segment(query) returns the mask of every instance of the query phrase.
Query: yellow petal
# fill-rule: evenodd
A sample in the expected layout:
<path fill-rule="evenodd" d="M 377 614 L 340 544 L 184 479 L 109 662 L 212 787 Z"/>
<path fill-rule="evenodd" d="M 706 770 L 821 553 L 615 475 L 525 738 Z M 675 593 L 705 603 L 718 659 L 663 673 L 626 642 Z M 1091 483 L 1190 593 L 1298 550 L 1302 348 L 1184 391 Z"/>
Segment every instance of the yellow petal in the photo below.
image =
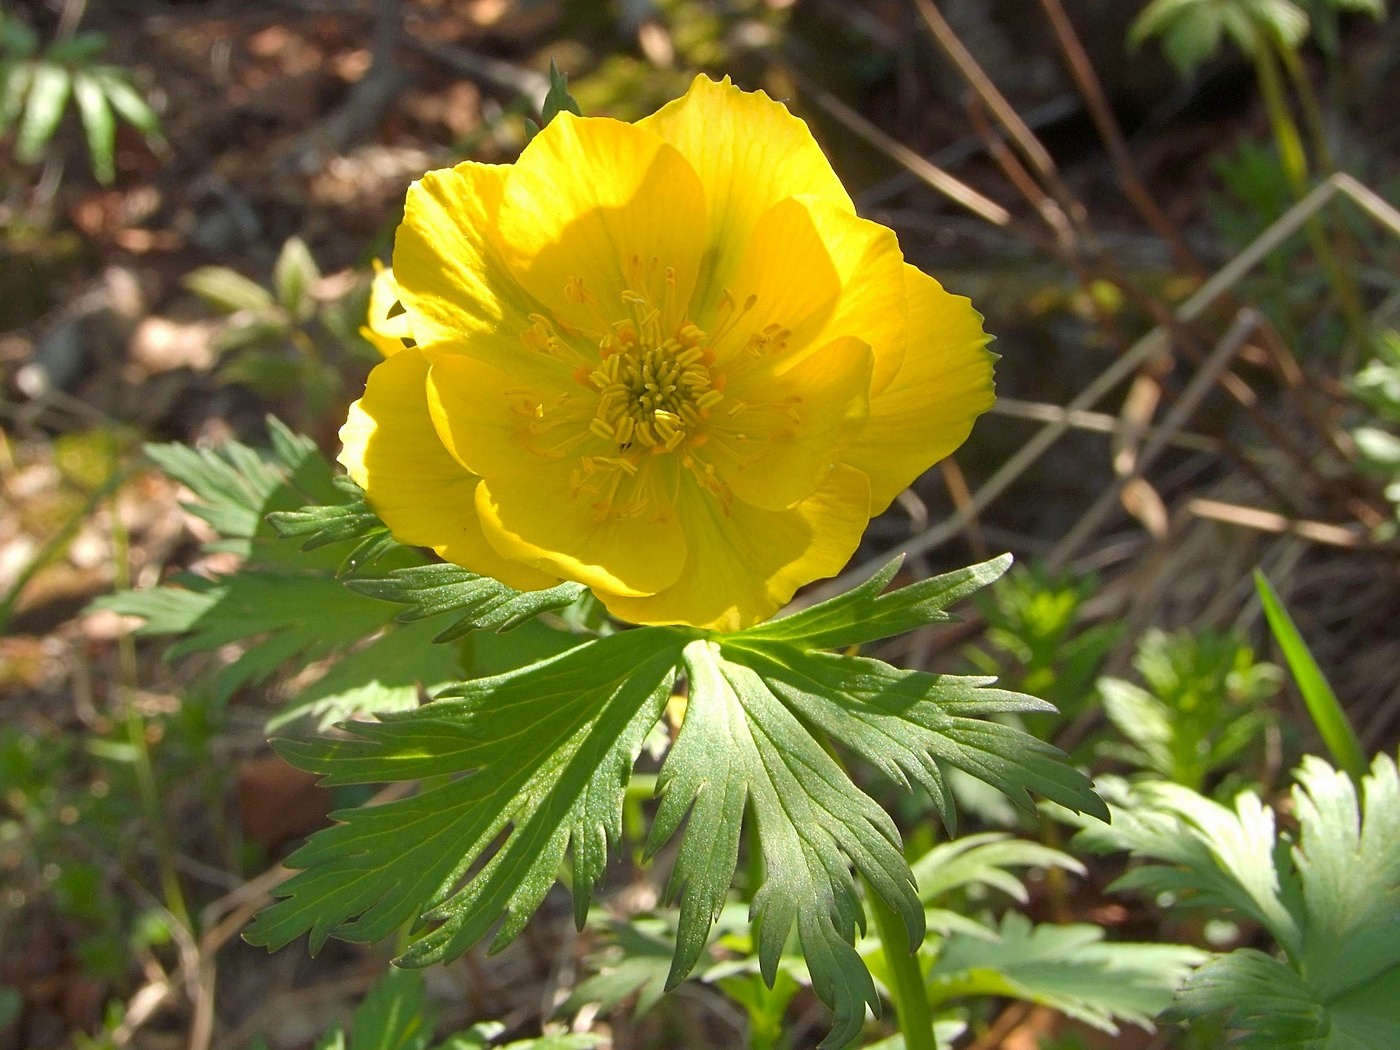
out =
<path fill-rule="evenodd" d="M 366 325 L 360 328 L 360 334 L 386 357 L 403 349 L 413 337 L 409 325 L 409 317 L 400 300 L 400 292 L 391 268 L 387 268 L 376 257 L 372 262 L 374 272 L 367 309 Z"/>
<path fill-rule="evenodd" d="M 737 498 L 760 508 L 780 510 L 806 498 L 838 460 L 845 445 L 858 430 L 868 414 L 872 354 L 867 345 L 850 337 L 834 341 L 776 377 L 764 376 L 755 383 L 730 382 L 726 400 L 717 405 L 705 430 L 708 440 L 696 452 L 714 465 L 716 472 Z"/>
<path fill-rule="evenodd" d="M 635 596 L 652 593 L 675 582 L 686 559 L 686 540 L 672 500 L 674 465 L 652 461 L 634 477 L 620 471 L 582 479 L 576 460 L 547 462 L 542 460 L 531 474 L 506 474 L 484 481 L 477 493 L 477 507 L 489 542 L 504 556 L 598 589 Z M 589 481 L 601 482 L 605 491 L 592 491 Z M 608 494 L 617 513 L 607 513 Z"/>
<path fill-rule="evenodd" d="M 805 123 L 763 92 L 743 92 L 726 78 L 718 83 L 702 75 L 696 77 L 686 94 L 638 123 L 678 148 L 702 181 L 708 206 L 709 243 L 717 247 L 716 267 L 732 265 L 725 255 L 740 252 L 765 212 L 784 199 L 807 194 L 853 213 L 855 207 Z"/>
<path fill-rule="evenodd" d="M 430 172 L 409 187 L 403 221 L 396 232 L 393 271 L 403 302 L 412 318 L 413 335 L 419 344 L 433 349 L 444 343 L 459 349 L 464 341 L 487 333 L 507 336 L 492 345 L 499 347 L 519 346 L 509 342 L 530 325 L 529 315 L 540 308 L 520 287 L 501 258 L 494 233 L 497 212 L 508 167 L 465 162 L 453 168 Z"/>
<path fill-rule="evenodd" d="M 679 323 L 692 292 L 705 243 L 705 196 L 698 177 L 680 153 L 650 132 L 608 118 L 578 118 L 562 112 L 531 141 L 510 173 L 499 211 L 499 236 L 511 268 L 525 288 L 550 307 L 556 319 L 581 330 L 600 333 L 614 321 L 631 315 L 622 293 L 638 293 L 661 312 L 666 329 Z"/>
<path fill-rule="evenodd" d="M 731 267 L 719 266 L 706 296 L 713 300 L 726 290 L 744 312 L 738 320 L 726 324 L 724 305 L 706 307 L 701 324 L 719 337 L 712 344 L 721 367 L 737 359 L 740 367 L 760 367 L 769 362 L 778 370 L 841 337 L 854 336 L 870 346 L 874 354 L 872 391 L 883 390 L 898 371 L 904 353 L 906 326 L 903 257 L 893 231 L 815 198 L 793 198 L 774 206 L 760 219 L 742 256 Z M 761 339 L 765 331 L 778 333 L 773 344 Z M 756 339 L 762 344 L 762 352 L 755 352 Z"/>
<path fill-rule="evenodd" d="M 364 396 L 352 405 L 340 435 L 343 445 L 339 458 L 353 480 L 365 490 L 367 501 L 401 543 L 432 547 L 442 558 L 520 589 L 540 589 L 554 585 L 558 579 L 528 566 L 502 558 L 485 540 L 476 512 L 476 491 L 481 479 L 462 468 L 440 443 L 429 417 L 425 385 L 429 365 L 420 351 L 406 348 L 378 365 L 370 374 Z"/>
<path fill-rule="evenodd" d="M 860 471 L 838 466 L 809 498 L 785 511 L 764 510 L 736 501 L 726 515 L 710 495 L 693 486 L 683 486 L 679 512 L 686 523 L 689 557 L 677 582 L 652 596 L 630 597 L 601 589 L 594 591 L 614 615 L 630 622 L 646 624 L 678 623 L 731 632 L 764 620 L 786 604 L 801 585 L 839 573 L 855 550 L 867 522 L 868 483 Z"/>
<path fill-rule="evenodd" d="M 831 318 L 841 291 L 841 276 L 806 202 L 790 198 L 775 205 L 761 217 L 739 253 L 731 253 L 703 290 L 697 291 L 694 316 L 697 324 L 709 333 L 709 344 L 721 369 L 730 366 L 737 358 L 740 366 L 774 365 L 785 348 L 805 348 Z M 780 346 L 765 339 L 764 334 L 781 330 Z"/>
<path fill-rule="evenodd" d="M 905 352 L 907 323 L 903 272 L 905 265 L 895 234 L 888 228 L 820 201 L 809 201 L 809 213 L 838 272 L 841 291 L 823 329 L 814 336 L 810 345 L 817 347 L 836 337 L 854 335 L 870 345 L 875 356 L 871 393 L 881 392 L 899 371 Z"/>
<path fill-rule="evenodd" d="M 886 390 L 871 398 L 869 419 L 842 458 L 871 478 L 871 514 L 881 513 L 897 495 L 933 464 L 953 451 L 966 439 L 977 416 L 989 409 L 995 399 L 992 372 L 995 355 L 989 352 L 981 317 L 966 298 L 947 293 L 937 281 L 907 264 L 904 271 L 909 313 L 909 342 L 901 369 Z"/>
<path fill-rule="evenodd" d="M 572 463 L 584 452 L 604 452 L 605 444 L 588 431 L 597 397 L 574 381 L 568 369 L 552 359 L 521 353 L 508 371 L 471 356 L 452 354 L 438 356 L 429 373 L 426 384 L 429 412 L 441 442 L 465 469 L 487 478 L 505 474 L 528 475 L 550 462 L 566 459 Z"/>

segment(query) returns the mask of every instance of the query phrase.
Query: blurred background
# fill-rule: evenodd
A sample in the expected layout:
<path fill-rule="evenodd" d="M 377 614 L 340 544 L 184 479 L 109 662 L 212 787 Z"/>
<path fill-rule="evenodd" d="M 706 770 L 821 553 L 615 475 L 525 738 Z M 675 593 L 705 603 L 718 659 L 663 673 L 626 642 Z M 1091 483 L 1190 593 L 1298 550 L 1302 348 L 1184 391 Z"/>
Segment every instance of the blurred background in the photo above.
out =
<path fill-rule="evenodd" d="M 1151 770 L 1199 789 L 1279 785 L 1314 733 L 1273 658 L 1249 573 L 1261 566 L 1284 597 L 1368 750 L 1393 750 L 1400 734 L 1400 566 L 1396 537 L 1400 469 L 1400 19 L 1369 0 L 1263 4 L 1210 0 L 1166 5 L 1111 0 L 5 0 L 0 11 L 0 1047 L 305 1047 L 354 1008 L 387 954 L 337 944 L 313 961 L 297 946 L 269 958 L 236 938 L 291 846 L 325 822 L 330 796 L 270 753 L 265 725 L 322 667 L 219 693 L 208 684 L 227 650 L 168 662 L 164 642 L 132 642 L 132 620 L 87 605 L 113 589 L 231 568 L 177 485 L 142 458 L 143 442 L 264 444 L 269 413 L 334 454 L 336 430 L 378 356 L 360 335 L 373 260 L 388 260 L 407 185 L 424 171 L 468 159 L 507 163 L 521 150 L 557 62 L 585 114 L 637 119 L 683 91 L 698 70 L 768 91 L 809 122 L 864 215 L 895 228 L 907 258 L 977 304 L 997 342 L 999 404 L 954 458 L 934 469 L 871 526 L 850 578 L 907 549 L 906 574 L 925 575 L 1010 549 L 1023 567 L 957 627 L 913 636 L 881 650 L 892 662 L 944 671 L 986 670 L 1060 705 L 1063 714 L 1030 727 L 1094 766 Z M 499 958 L 476 951 L 428 980 L 446 1025 L 496 1017 L 523 1038 L 570 1001 L 565 1021 L 618 1047 L 746 1046 L 741 1008 L 706 987 L 688 987 L 641 1017 L 569 1000 L 602 942 L 594 929 L 576 937 L 561 902 Z M 1142 1033 L 1111 1037 L 993 1000 L 978 1012 L 979 1047 L 1176 1045 Z M 1170 913 L 1103 899 L 1097 871 L 1061 906 L 1140 940 L 1191 938 Z M 657 873 L 623 862 L 608 884 L 615 915 L 641 914 L 656 901 Z M 172 852 L 192 925 L 172 921 L 151 859 L 157 845 Z M 816 1045 L 822 1008 L 804 991 L 787 1011 L 793 1046 Z M 971 826 L 1007 828 L 1013 816 L 970 793 Z M 932 818 L 887 789 L 912 837 Z"/>

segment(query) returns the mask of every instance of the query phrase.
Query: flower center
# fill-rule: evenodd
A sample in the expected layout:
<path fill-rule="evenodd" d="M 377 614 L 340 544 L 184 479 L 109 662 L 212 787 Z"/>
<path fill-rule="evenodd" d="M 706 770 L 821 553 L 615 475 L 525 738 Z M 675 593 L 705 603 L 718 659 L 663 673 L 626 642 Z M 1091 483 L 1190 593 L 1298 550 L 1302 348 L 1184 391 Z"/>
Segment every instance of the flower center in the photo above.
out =
<path fill-rule="evenodd" d="M 712 408 L 723 400 L 720 378 L 710 368 L 714 356 L 704 347 L 705 333 L 692 323 L 683 323 L 673 336 L 662 339 L 656 316 L 645 316 L 637 322 L 629 320 L 616 323 L 600 343 L 600 365 L 589 373 L 586 381 L 599 395 L 596 413 L 588 428 L 595 436 L 614 443 L 620 452 L 636 448 L 657 453 L 673 451 L 685 444 L 698 444 L 704 440 L 698 430 Z"/>

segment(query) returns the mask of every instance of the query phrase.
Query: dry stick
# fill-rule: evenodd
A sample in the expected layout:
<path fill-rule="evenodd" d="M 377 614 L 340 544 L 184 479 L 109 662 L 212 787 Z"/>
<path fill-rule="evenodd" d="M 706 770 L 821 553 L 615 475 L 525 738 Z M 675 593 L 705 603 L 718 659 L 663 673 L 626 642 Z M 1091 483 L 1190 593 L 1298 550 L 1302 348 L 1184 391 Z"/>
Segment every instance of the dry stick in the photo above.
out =
<path fill-rule="evenodd" d="M 1194 278 L 1203 279 L 1207 272 L 1187 245 L 1178 228 L 1170 222 L 1140 179 L 1121 131 L 1088 56 L 1060 0 L 1040 0 L 1071 74 L 1104 146 L 1124 194 L 1146 222 L 1168 247 L 1179 266 Z"/>
<path fill-rule="evenodd" d="M 1123 426 L 1121 417 L 1107 413 L 1080 410 L 1072 412 L 1054 403 L 1037 402 L 999 396 L 990 410 L 991 414 L 1043 423 L 1067 421 L 1072 428 L 1096 433 L 1115 434 Z M 1219 454 L 1224 444 L 1223 439 L 1195 433 L 1176 433 L 1168 435 L 1167 440 L 1173 446 L 1193 451 Z M 1162 431 L 1160 427 L 1149 426 L 1142 432 L 1141 437 L 1149 438 Z M 1249 450 L 1254 456 L 1260 453 Z"/>
<path fill-rule="evenodd" d="M 1135 479 L 1139 479 L 1167 446 L 1169 437 L 1181 429 L 1247 339 L 1259 325 L 1259 315 L 1250 308 L 1238 313 L 1235 321 L 1191 379 L 1155 434 L 1143 446 L 1131 471 L 1117 477 L 1051 552 L 1046 562 L 1051 571 L 1060 568 L 1086 540 L 1091 537 L 1114 507 L 1126 486 Z"/>
<path fill-rule="evenodd" d="M 975 95 L 968 99 L 966 110 L 975 134 L 981 139 L 985 152 L 998 166 L 1013 186 L 1033 208 L 1053 234 L 1053 243 L 1038 245 L 1050 254 L 1060 258 L 1073 267 L 1075 256 L 1075 229 L 1066 211 L 1043 190 L 1033 175 L 1020 161 L 1007 145 L 1003 137 L 994 130 L 987 121 L 980 102 Z M 1025 231 L 1034 243 L 1039 240 L 1029 231 Z"/>
<path fill-rule="evenodd" d="M 1352 549 L 1392 549 L 1370 543 L 1360 531 L 1333 524 L 1303 519 L 1293 519 L 1269 510 L 1203 498 L 1195 498 L 1188 502 L 1186 510 L 1197 517 L 1245 527 L 1264 532 L 1295 535 L 1308 541 Z"/>
<path fill-rule="evenodd" d="M 824 110 L 857 135 L 891 157 L 931 187 L 991 224 L 1001 227 L 1009 224 L 1012 218 L 1007 210 L 893 138 L 796 70 L 789 68 L 784 72 Z"/>
<path fill-rule="evenodd" d="M 1050 193 L 1064 210 L 1070 221 L 1077 227 L 1083 227 L 1087 218 L 1087 212 L 1065 185 L 1049 152 L 991 80 L 940 13 L 932 0 L 915 0 L 916 5 L 939 46 L 947 55 L 976 96 L 990 109 Z"/>
<path fill-rule="evenodd" d="M 959 533 L 971 517 L 979 515 L 1071 428 L 1072 413 L 1089 409 L 1142 364 L 1169 350 L 1165 325 L 1159 324 L 1139 339 L 1065 406 L 1066 417 L 1048 424 L 1028 441 L 979 489 L 968 506 L 897 548 L 898 552 L 908 556 L 926 553 Z M 1316 187 L 1192 294 L 1172 313 L 1175 323 L 1193 321 L 1339 192 L 1344 193 L 1375 219 L 1400 236 L 1400 213 L 1348 175 L 1338 173 Z M 804 605 L 835 596 L 867 578 L 891 556 L 888 552 L 861 564 L 804 595 Z"/>
<path fill-rule="evenodd" d="M 1045 177 L 1054 174 L 1055 166 L 1049 153 L 1008 101 L 993 84 L 931 0 L 915 0 L 916 6 L 939 46 L 953 63 L 962 77 L 993 113 L 1039 175 Z"/>

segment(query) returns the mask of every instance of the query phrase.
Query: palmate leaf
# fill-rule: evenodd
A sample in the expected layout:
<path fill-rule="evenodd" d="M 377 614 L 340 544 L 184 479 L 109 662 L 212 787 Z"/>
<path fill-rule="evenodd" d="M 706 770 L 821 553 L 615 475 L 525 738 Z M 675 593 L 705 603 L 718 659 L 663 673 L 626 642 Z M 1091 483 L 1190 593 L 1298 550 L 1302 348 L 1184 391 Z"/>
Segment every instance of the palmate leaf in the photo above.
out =
<path fill-rule="evenodd" d="M 1359 1050 L 1390 1045 L 1400 1024 L 1400 842 L 1400 777 L 1390 756 L 1377 756 L 1363 782 L 1361 799 L 1350 777 L 1309 755 L 1298 772 L 1292 799 L 1298 830 L 1295 840 L 1275 839 L 1272 815 L 1251 792 L 1240 795 L 1233 811 L 1180 788 L 1142 787 L 1126 808 L 1114 808 L 1114 824 L 1080 833 L 1079 842 L 1097 849 L 1126 849 L 1154 863 L 1137 869 L 1116 885 L 1177 892 L 1183 904 L 1226 904 L 1263 923 L 1283 950 L 1282 960 L 1248 948 L 1217 957 L 1196 972 L 1182 990 L 1175 1010 L 1185 1016 L 1231 1011 L 1231 1024 L 1246 1033 L 1237 1045 L 1258 1050 L 1295 1047 L 1310 1050 Z"/>
<path fill-rule="evenodd" d="M 693 809 L 667 895 L 681 901 L 677 947 L 669 985 L 679 982 L 695 962 L 726 897 L 736 867 L 745 808 L 751 804 L 766 877 L 752 904 L 761 970 L 770 985 L 790 930 L 796 921 L 800 946 L 811 970 L 814 990 L 836 1012 L 832 1043 L 848 1042 L 860 1029 L 866 1003 L 879 1010 L 874 984 L 851 943 L 865 918 L 852 871 L 853 867 L 898 908 L 914 944 L 923 937 L 923 916 L 893 822 L 874 801 L 854 787 L 839 766 L 752 668 L 728 661 L 716 643 L 700 639 L 685 649 L 685 663 L 690 689 L 684 725 L 658 779 L 663 798 L 652 829 L 652 849 L 673 835 L 684 815 Z"/>
<path fill-rule="evenodd" d="M 394 570 L 387 577 L 349 581 L 349 587 L 359 593 L 409 606 L 396 617 L 401 622 L 413 622 L 450 613 L 458 618 L 442 629 L 434 641 L 448 641 L 477 630 L 508 630 L 544 612 L 562 608 L 576 601 L 585 591 L 581 585 L 567 582 L 542 591 L 518 592 L 491 578 L 479 576 L 452 564 L 434 564 Z"/>
<path fill-rule="evenodd" d="M 140 634 L 180 636 L 170 655 L 211 651 L 233 642 L 251 643 L 218 673 L 219 695 L 265 679 L 287 664 L 303 665 L 335 656 L 332 668 L 271 721 L 274 726 L 308 714 L 322 727 L 358 712 L 401 710 L 417 706 L 423 690 L 435 691 L 462 677 L 466 652 L 484 657 L 483 666 L 500 664 L 490 646 L 432 645 L 435 640 L 458 640 L 470 630 L 494 631 L 517 626 L 542 611 L 566 604 L 578 590 L 561 589 L 524 595 L 455 566 L 427 566 L 423 554 L 396 543 L 353 483 L 337 476 L 313 443 L 269 419 L 270 448 L 261 451 L 233 441 L 216 450 L 198 450 L 181 445 L 150 445 L 147 455 L 195 495 L 187 508 L 216 528 L 221 538 L 209 547 L 243 556 L 241 569 L 210 578 L 184 574 L 153 590 L 123 592 L 99 599 L 94 605 L 145 619 Z M 521 643 L 522 659 L 551 654 L 574 642 L 570 635 L 541 631 Z M 429 607 L 422 599 L 424 577 L 413 573 L 416 567 L 438 584 Z M 393 601 L 417 604 L 396 619 Z M 347 581 L 365 585 L 361 592 L 348 588 Z"/>
<path fill-rule="evenodd" d="M 314 951 L 332 934 L 354 940 L 378 940 L 419 916 L 436 924 L 411 944 L 399 961 L 414 967 L 460 955 L 505 915 L 494 944 L 501 947 L 516 935 L 545 895 L 571 846 L 576 916 L 583 922 L 592 888 L 602 876 L 608 846 L 621 836 L 621 801 L 632 763 L 669 697 L 684 635 L 656 627 L 609 636 L 510 674 L 463 683 L 450 698 L 373 723 L 350 723 L 358 739 L 280 743 L 279 750 L 296 766 L 326 774 L 328 784 L 372 783 L 466 774 L 402 800 L 334 815 L 344 822 L 317 834 L 286 863 L 305 869 L 275 891 L 284 898 L 262 912 L 244 934 L 250 942 L 276 948 L 309 930 Z"/>
<path fill-rule="evenodd" d="M 1005 568 L 1003 560 L 881 595 L 895 565 L 856 591 L 785 619 L 727 636 L 677 628 L 641 628 L 582 643 L 568 652 L 495 677 L 468 681 L 434 703 L 372 723 L 348 723 L 351 738 L 279 745 L 291 762 L 340 784 L 436 779 L 420 796 L 336 815 L 342 823 L 317 834 L 287 862 L 303 870 L 278 891 L 286 897 L 258 916 L 247 937 L 275 948 L 306 932 L 316 948 L 329 936 L 373 941 L 413 921 L 418 929 L 399 962 L 418 966 L 458 955 L 500 923 L 492 947 L 501 947 L 521 929 L 571 852 L 576 919 L 580 923 L 621 828 L 621 805 L 630 767 L 683 669 L 686 686 L 685 720 L 657 778 L 661 799 L 647 845 L 651 854 L 677 833 L 682 837 L 668 892 L 679 904 L 678 933 L 666 981 L 673 986 L 695 966 L 730 893 L 748 818 L 766 875 L 751 904 L 761 973 L 771 982 L 792 929 L 817 992 L 837 1014 L 831 1045 L 850 1041 L 877 993 L 853 943 L 865 920 L 857 877 L 898 912 L 913 943 L 922 938 L 925 913 L 892 820 L 849 777 L 829 749 L 832 742 L 879 765 L 899 783 L 924 785 L 952 820 L 941 766 L 966 769 L 1029 807 L 1031 789 L 1083 812 L 1107 813 L 1087 782 L 1050 747 L 982 715 L 1042 708 L 1041 701 L 990 687 L 990 680 L 905 672 L 873 660 L 821 652 L 815 645 L 846 645 L 949 618 L 942 608 Z M 416 570 L 396 579 L 426 581 L 415 611 L 432 611 L 438 583 Z"/>
<path fill-rule="evenodd" d="M 1152 1020 L 1172 1002 L 1173 994 L 1206 953 L 1183 945 L 1107 942 L 1101 927 L 1087 924 L 1033 926 L 1025 916 L 1012 911 L 1003 916 L 992 938 L 953 934 L 945 942 L 928 975 L 930 998 L 935 1003 L 968 996 L 1006 996 L 1045 1005 L 1101 1030 L 1116 1033 L 1118 1021 L 1150 1029 Z"/>
<path fill-rule="evenodd" d="M 901 671 L 877 661 L 813 651 L 768 641 L 756 630 L 719 639 L 695 641 L 684 652 L 690 692 L 684 725 L 658 779 L 663 798 L 652 829 L 651 848 L 671 835 L 687 810 L 691 817 L 667 894 L 680 900 L 681 916 L 671 982 L 681 979 L 697 957 L 733 879 L 745 807 L 752 808 L 766 879 L 753 902 L 760 967 L 770 983 L 793 923 L 817 993 L 836 1013 L 832 1045 L 852 1039 L 862 1024 L 865 1003 L 876 1006 L 875 988 L 851 944 L 865 917 L 852 873 L 856 873 L 900 915 L 912 944 L 924 939 L 924 914 L 896 829 L 879 805 L 858 789 L 824 747 L 813 728 L 879 766 L 899 784 L 917 782 L 930 791 L 951 824 L 952 808 L 939 766 L 940 761 L 967 770 L 1033 810 L 1027 787 L 1083 812 L 1107 813 L 1082 776 L 1062 763 L 1061 753 L 1016 729 L 973 716 L 995 712 L 1040 709 L 1045 705 L 1029 697 L 985 687 L 989 681 Z M 925 605 L 936 588 L 917 585 L 889 596 L 894 604 Z M 947 594 L 958 589 L 946 577 L 941 582 Z"/>

